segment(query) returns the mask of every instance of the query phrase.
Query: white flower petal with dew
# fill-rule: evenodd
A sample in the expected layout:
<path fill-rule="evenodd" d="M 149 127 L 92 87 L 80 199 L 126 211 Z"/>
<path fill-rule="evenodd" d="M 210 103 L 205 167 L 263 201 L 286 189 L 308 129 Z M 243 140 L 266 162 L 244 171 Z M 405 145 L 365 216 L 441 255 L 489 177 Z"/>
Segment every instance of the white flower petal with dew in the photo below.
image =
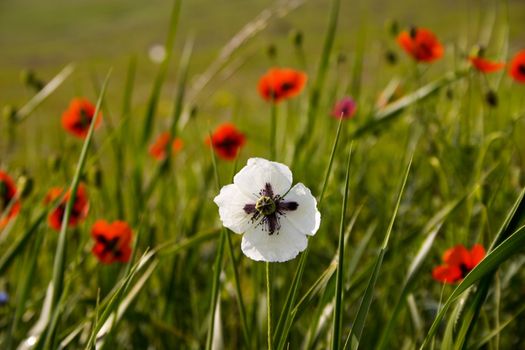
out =
<path fill-rule="evenodd" d="M 258 199 L 259 193 L 265 186 L 266 183 L 270 183 L 275 194 L 284 194 L 289 190 L 292 184 L 292 174 L 289 168 L 285 165 L 260 158 L 250 158 L 246 166 L 239 171 L 234 177 L 233 181 L 245 195 L 253 197 L 255 200 Z"/>
<path fill-rule="evenodd" d="M 272 262 L 282 262 L 290 260 L 306 249 L 308 241 L 307 235 L 314 235 L 320 227 L 320 218 L 316 200 L 307 187 L 300 183 L 291 188 L 292 184 L 292 174 L 289 168 L 285 165 L 260 158 L 253 158 L 248 160 L 248 164 L 235 175 L 233 184 L 224 186 L 213 201 L 218 205 L 220 218 L 224 226 L 236 233 L 244 233 L 241 245 L 242 250 L 245 255 L 254 260 Z"/>

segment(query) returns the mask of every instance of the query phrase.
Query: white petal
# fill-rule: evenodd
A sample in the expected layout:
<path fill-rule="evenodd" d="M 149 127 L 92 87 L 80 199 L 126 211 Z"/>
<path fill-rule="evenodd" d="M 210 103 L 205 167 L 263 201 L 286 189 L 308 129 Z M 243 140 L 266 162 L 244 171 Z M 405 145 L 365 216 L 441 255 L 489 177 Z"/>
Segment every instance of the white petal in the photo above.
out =
<path fill-rule="evenodd" d="M 299 203 L 297 209 L 293 211 L 285 211 L 283 216 L 281 216 L 281 222 L 289 220 L 294 227 L 304 234 L 313 235 L 316 233 L 320 225 L 321 218 L 320 213 L 317 208 L 317 203 L 315 197 L 312 195 L 310 190 L 301 183 L 297 183 L 287 194 L 284 199 L 285 202 L 291 201 Z"/>
<path fill-rule="evenodd" d="M 282 195 L 290 189 L 292 182 L 292 174 L 290 170 L 286 165 L 260 158 L 250 158 L 246 166 L 237 173 L 234 178 L 234 182 L 246 196 L 254 197 L 256 200 L 259 196 L 259 192 L 264 188 L 266 183 L 271 184 L 273 191 L 275 195 L 280 194 Z"/>
<path fill-rule="evenodd" d="M 257 261 L 278 262 L 282 262 L 290 260 L 294 258 L 301 252 L 305 250 L 307 246 L 307 237 L 299 232 L 295 227 L 287 222 L 281 222 L 281 226 L 278 235 L 276 231 L 272 236 L 265 231 L 261 225 L 252 228 L 246 231 L 242 238 L 241 248 L 244 254 L 250 258 Z"/>
<path fill-rule="evenodd" d="M 250 225 L 250 221 L 251 215 L 247 214 L 243 209 L 246 204 L 255 204 L 254 200 L 245 196 L 236 185 L 232 184 L 223 187 L 218 195 L 214 198 L 214 202 L 218 205 L 220 218 L 224 226 L 236 233 L 242 233 L 246 231 Z"/>

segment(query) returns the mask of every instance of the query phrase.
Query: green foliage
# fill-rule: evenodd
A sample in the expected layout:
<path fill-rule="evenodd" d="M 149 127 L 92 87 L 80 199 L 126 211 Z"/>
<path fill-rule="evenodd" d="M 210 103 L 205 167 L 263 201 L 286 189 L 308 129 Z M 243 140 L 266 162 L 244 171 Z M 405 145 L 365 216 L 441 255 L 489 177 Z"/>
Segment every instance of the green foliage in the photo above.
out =
<path fill-rule="evenodd" d="M 504 60 L 516 51 L 514 25 L 522 22 L 523 4 L 509 2 L 504 5 L 469 4 L 469 16 L 456 16 L 449 26 L 433 27 L 441 2 L 428 2 L 428 12 L 416 5 L 397 13 L 403 26 L 416 17 L 420 26 L 431 27 L 445 45 L 445 56 L 436 63 L 416 63 L 399 48 L 390 32 L 381 32 L 376 22 L 385 15 L 371 10 L 377 2 L 310 1 L 290 0 L 270 5 L 265 1 L 235 2 L 239 12 L 225 10 L 232 4 L 176 0 L 169 6 L 160 1 L 152 2 L 160 9 L 125 13 L 127 2 L 80 1 L 75 8 L 64 4 L 60 16 L 54 16 L 54 5 L 30 1 L 34 6 L 3 4 L 9 14 L 0 29 L 39 12 L 56 17 L 56 28 L 41 17 L 15 34 L 27 39 L 39 29 L 51 38 L 59 31 L 76 38 L 82 31 L 109 30 L 85 48 L 115 51 L 103 59 L 90 56 L 81 60 L 60 41 L 41 43 L 34 49 L 43 61 L 57 54 L 54 64 L 31 67 L 31 87 L 25 72 L 24 87 L 17 83 L 18 65 L 30 49 L 15 49 L 14 38 L 6 34 L 3 43 L 14 48 L 1 59 L 4 117 L 0 123 L 0 169 L 15 179 L 32 178 L 34 190 L 20 193 L 21 212 L 0 230 L 0 291 L 9 294 L 6 304 L 0 304 L 0 349 L 47 349 L 266 349 L 409 349 L 510 349 L 525 344 L 523 294 L 524 280 L 525 150 L 521 136 L 525 131 L 524 87 L 502 72 L 484 75 L 470 67 L 465 57 L 478 42 L 487 46 L 488 56 Z M 273 158 L 290 166 L 295 180 L 311 188 L 322 217 L 320 229 L 296 260 L 265 266 L 242 255 L 239 237 L 221 226 L 213 199 L 250 157 Z M 132 256 L 127 263 L 102 264 L 93 253 L 92 224 L 98 219 L 126 221 L 133 229 Z M 257 96 L 257 78 L 272 65 L 300 68 L 308 74 L 309 82 L 299 97 L 270 106 Z M 88 218 L 75 228 L 63 224 L 59 234 L 47 227 L 48 216 L 61 202 L 45 203 L 46 192 L 54 186 L 75 190 L 81 181 L 87 186 L 90 205 Z M 475 242 L 485 245 L 488 255 L 456 285 L 443 285 L 431 277 L 445 250 L 460 243 L 470 248 Z M 104 117 L 100 129 L 92 122 L 86 139 L 75 139 L 61 128 L 60 117 L 73 95 L 90 98 Z M 234 161 L 221 160 L 204 141 L 221 122 L 233 122 L 248 140 Z M 125 45 L 133 39 L 150 46 L 145 26 L 162 36 L 167 55 L 157 66 L 142 52 L 131 52 Z M 162 131 L 184 140 L 181 152 L 168 148 L 164 160 L 153 159 L 147 150 Z M 355 118 L 338 120 L 329 116 L 335 102 L 350 92 L 358 107 Z M 129 38 L 119 38 L 96 17 L 120 21 Z M 1 220 L 14 205 L 0 198 Z M 489 90 L 498 95 L 498 106 L 489 105 L 485 98 Z M 66 220 L 74 211 L 72 195 L 62 212 Z M 199 29 L 213 27 L 211 36 L 202 36 Z M 113 72 L 101 83 L 99 73 Z M 269 61 L 266 47 L 274 51 Z"/>

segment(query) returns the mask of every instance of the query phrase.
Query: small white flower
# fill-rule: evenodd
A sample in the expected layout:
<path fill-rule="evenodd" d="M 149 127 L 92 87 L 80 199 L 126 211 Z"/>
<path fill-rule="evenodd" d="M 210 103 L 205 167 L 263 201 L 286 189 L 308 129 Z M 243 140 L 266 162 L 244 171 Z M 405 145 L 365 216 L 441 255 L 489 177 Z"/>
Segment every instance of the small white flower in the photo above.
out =
<path fill-rule="evenodd" d="M 318 230 L 320 223 L 320 214 L 317 208 L 317 203 L 310 191 L 301 182 L 292 187 L 292 173 L 286 165 L 260 158 L 250 158 L 245 167 L 235 175 L 233 183 L 222 188 L 218 196 L 214 197 L 214 202 L 218 205 L 220 218 L 224 226 L 236 233 L 240 234 L 244 233 L 241 245 L 243 253 L 250 258 L 257 261 L 282 262 L 290 260 L 294 258 L 307 247 L 307 235 L 314 235 Z"/>

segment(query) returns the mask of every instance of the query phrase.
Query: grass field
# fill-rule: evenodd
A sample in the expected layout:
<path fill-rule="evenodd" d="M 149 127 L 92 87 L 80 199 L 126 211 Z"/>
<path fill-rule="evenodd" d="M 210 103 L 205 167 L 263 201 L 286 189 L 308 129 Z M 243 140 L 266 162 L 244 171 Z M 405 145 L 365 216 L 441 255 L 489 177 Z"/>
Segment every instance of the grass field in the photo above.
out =
<path fill-rule="evenodd" d="M 9 0 L 0 3 L 0 107 L 4 108 L 0 126 L 0 349 L 358 349 L 525 349 L 524 289 L 525 145 L 525 85 L 512 73 L 510 64 L 491 74 L 476 70 L 468 60 L 477 45 L 483 45 L 487 59 L 508 63 L 523 47 L 524 1 L 343 1 L 335 0 L 241 1 L 63 1 Z M 246 177 L 241 170 L 255 156 L 286 164 L 294 175 L 291 185 L 301 182 L 311 191 L 320 215 L 320 228 L 309 227 L 315 216 L 307 195 L 294 197 L 294 189 L 273 194 L 257 187 L 248 195 L 238 181 L 254 186 L 265 178 L 279 189 L 279 175 L 264 167 Z M 273 67 L 290 67 L 307 75 L 306 84 L 290 97 L 281 85 L 284 101 L 273 103 L 278 91 L 262 96 L 257 82 Z M 396 43 L 402 30 L 414 41 L 420 28 L 428 28 L 436 35 L 444 50 L 430 62 L 418 61 Z M 151 146 L 163 131 L 181 139 L 183 148 L 159 147 L 168 155 L 152 156 Z M 330 116 L 334 105 L 347 95 L 356 103 L 358 111 L 348 120 Z M 66 131 L 63 114 L 76 96 L 91 100 L 93 111 L 69 111 L 68 119 L 80 123 Z M 220 144 L 218 126 L 231 122 L 240 134 Z M 171 46 L 164 61 L 152 62 L 148 52 L 155 45 Z M 220 202 L 235 173 L 235 185 L 243 193 Z M 255 243 L 251 253 L 245 248 L 251 232 L 274 249 Z M 262 262 L 290 251 L 300 254 L 286 262 Z M 242 215 L 243 230 L 227 221 Z M 445 281 L 437 275 L 440 264 L 450 279 Z M 483 247 L 482 257 L 469 250 L 477 244 Z M 102 114 L 100 126 L 94 121 L 95 108 Z M 239 141 L 230 158 L 220 151 L 229 151 Z M 277 218 L 277 233 L 273 233 L 272 218 Z M 27 83 L 30 71 L 38 83 Z M 264 196 L 272 205 L 260 208 Z"/>

